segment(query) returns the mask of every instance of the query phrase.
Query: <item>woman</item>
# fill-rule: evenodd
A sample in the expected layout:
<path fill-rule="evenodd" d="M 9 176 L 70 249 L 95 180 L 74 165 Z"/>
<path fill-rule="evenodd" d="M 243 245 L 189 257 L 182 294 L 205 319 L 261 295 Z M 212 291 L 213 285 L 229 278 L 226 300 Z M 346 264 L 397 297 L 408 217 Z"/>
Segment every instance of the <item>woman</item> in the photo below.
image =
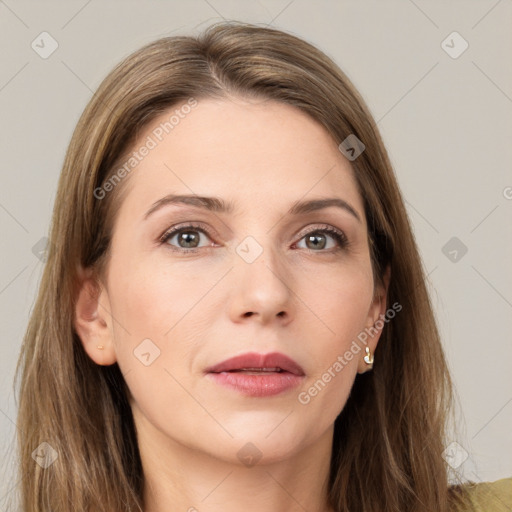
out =
<path fill-rule="evenodd" d="M 451 401 L 451 384 L 425 282 L 425 275 L 397 183 L 377 128 L 361 97 L 336 65 L 315 47 L 285 32 L 238 23 L 211 26 L 201 37 L 170 37 L 153 42 L 124 59 L 104 80 L 82 115 L 67 151 L 56 200 L 46 267 L 17 368 L 21 378 L 18 424 L 22 507 L 27 511 L 126 511 L 195 510 L 424 511 L 471 510 L 473 505 L 496 511 L 510 502 L 510 479 L 496 482 L 485 500 L 482 485 L 449 487 L 443 452 L 446 417 Z"/>

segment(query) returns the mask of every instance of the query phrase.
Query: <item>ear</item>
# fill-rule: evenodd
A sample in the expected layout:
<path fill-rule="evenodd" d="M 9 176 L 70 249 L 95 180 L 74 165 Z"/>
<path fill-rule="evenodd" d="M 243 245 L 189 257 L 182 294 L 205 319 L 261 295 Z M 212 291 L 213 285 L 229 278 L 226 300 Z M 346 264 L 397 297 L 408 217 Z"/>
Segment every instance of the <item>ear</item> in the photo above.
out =
<path fill-rule="evenodd" d="M 94 275 L 91 269 L 84 269 L 80 267 L 78 272 L 80 284 L 74 312 L 74 326 L 77 333 L 87 354 L 97 365 L 112 365 L 117 360 L 113 342 L 112 320 L 108 295 L 107 291 Z"/>
<path fill-rule="evenodd" d="M 369 335 L 366 339 L 366 344 L 361 343 L 361 349 L 358 365 L 358 373 L 364 373 L 372 368 L 372 365 L 367 364 L 364 359 L 367 354 L 366 347 L 368 347 L 371 356 L 373 356 L 385 324 L 384 320 L 387 307 L 387 294 L 389 286 L 391 269 L 388 264 L 383 276 L 383 284 L 377 285 L 372 303 L 369 309 L 366 326 L 366 331 Z M 378 322 L 379 318 L 382 321 Z"/>

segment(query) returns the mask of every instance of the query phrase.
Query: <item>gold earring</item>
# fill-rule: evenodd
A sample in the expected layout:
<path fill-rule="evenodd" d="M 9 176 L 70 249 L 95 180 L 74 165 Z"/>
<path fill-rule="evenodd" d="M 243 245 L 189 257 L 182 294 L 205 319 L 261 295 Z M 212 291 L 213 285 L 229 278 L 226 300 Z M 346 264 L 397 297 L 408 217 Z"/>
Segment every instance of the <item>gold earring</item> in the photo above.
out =
<path fill-rule="evenodd" d="M 374 361 L 374 357 L 373 356 L 370 352 L 369 347 L 366 347 L 365 352 L 366 350 L 366 355 L 364 356 L 364 360 L 367 365 L 372 366 Z"/>
<path fill-rule="evenodd" d="M 103 348 L 105 347 L 101 345 L 97 345 L 97 348 L 101 350 L 105 349 Z"/>

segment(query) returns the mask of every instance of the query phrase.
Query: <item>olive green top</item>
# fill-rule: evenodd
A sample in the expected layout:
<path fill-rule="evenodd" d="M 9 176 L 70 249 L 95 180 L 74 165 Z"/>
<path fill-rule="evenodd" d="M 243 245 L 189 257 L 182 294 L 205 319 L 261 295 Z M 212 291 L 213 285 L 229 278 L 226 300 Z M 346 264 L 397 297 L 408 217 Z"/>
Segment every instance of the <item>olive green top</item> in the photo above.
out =
<path fill-rule="evenodd" d="M 472 508 L 467 509 L 467 512 L 512 512 L 512 477 L 506 478 L 492 482 L 479 483 L 466 486 L 472 506 Z"/>

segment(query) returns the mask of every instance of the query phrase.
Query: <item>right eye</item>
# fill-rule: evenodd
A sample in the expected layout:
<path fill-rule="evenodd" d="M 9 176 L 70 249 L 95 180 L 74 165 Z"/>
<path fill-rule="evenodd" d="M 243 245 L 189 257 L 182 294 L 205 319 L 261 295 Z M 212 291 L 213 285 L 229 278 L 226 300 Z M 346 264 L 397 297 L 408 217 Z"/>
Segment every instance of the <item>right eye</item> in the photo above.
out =
<path fill-rule="evenodd" d="M 165 232 L 160 239 L 160 243 L 169 245 L 172 249 L 181 252 L 196 252 L 200 247 L 199 245 L 201 241 L 201 234 L 209 238 L 210 235 L 207 229 L 198 225 L 188 224 L 190 225 L 175 226 Z M 177 245 L 170 243 L 175 236 Z M 210 247 L 214 244 L 210 244 L 205 247 Z"/>

